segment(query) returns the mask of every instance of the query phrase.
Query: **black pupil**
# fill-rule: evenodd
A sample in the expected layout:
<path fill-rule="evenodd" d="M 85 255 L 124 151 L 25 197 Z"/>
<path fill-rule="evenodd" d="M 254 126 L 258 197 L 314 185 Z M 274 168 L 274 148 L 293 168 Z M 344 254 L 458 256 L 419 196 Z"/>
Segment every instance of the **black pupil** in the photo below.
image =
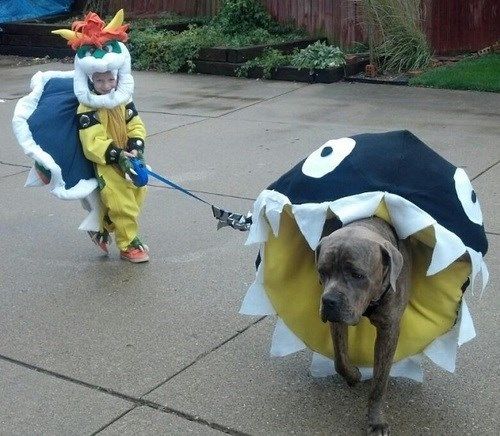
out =
<path fill-rule="evenodd" d="M 475 191 L 472 191 L 471 194 L 471 199 L 473 203 L 476 203 L 477 199 Z"/>
<path fill-rule="evenodd" d="M 328 146 L 324 148 L 323 149 L 321 153 L 321 157 L 325 157 L 331 154 L 333 151 L 332 147 Z"/>

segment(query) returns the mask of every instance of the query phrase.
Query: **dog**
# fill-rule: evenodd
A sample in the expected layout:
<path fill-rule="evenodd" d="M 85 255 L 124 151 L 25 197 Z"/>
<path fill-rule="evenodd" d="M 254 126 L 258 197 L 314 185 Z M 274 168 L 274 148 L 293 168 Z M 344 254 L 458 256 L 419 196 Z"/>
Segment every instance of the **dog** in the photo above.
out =
<path fill-rule="evenodd" d="M 357 324 L 362 316 L 366 316 L 376 328 L 376 340 L 374 348 L 374 361 L 373 378 L 368 407 L 368 422 L 367 433 L 374 435 L 389 435 L 389 428 L 384 416 L 384 409 L 389 374 L 398 340 L 401 318 L 409 300 L 410 271 L 411 261 L 407 240 L 399 240 L 392 226 L 380 218 L 374 217 L 355 221 L 328 234 L 327 225 L 316 251 L 316 267 L 323 290 L 320 305 L 320 316 L 323 322 L 329 322 L 334 348 L 334 356 L 335 369 L 346 381 L 349 386 L 353 386 L 361 380 L 360 370 L 349 361 L 347 350 L 348 326 Z"/>

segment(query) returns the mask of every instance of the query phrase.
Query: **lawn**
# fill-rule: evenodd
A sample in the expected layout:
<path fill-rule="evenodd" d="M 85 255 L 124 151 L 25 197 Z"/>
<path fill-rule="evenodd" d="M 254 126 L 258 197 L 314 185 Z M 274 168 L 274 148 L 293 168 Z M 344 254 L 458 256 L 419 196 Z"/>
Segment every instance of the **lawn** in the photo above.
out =
<path fill-rule="evenodd" d="M 410 80 L 410 85 L 415 86 L 420 86 L 437 88 L 500 92 L 500 54 L 491 54 L 476 58 L 470 58 L 460 61 L 453 65 L 440 67 L 428 70 L 421 75 Z"/>

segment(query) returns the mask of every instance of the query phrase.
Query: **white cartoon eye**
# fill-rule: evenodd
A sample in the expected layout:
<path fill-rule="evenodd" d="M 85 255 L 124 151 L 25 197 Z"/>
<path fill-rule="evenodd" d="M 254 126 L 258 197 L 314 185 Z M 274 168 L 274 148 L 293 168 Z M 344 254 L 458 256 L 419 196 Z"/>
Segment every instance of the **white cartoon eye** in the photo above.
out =
<path fill-rule="evenodd" d="M 331 140 L 309 155 L 303 164 L 302 171 L 305 175 L 314 178 L 320 178 L 333 171 L 352 151 L 356 143 L 352 138 L 341 138 L 337 140 Z"/>
<path fill-rule="evenodd" d="M 466 214 L 471 221 L 482 226 L 483 222 L 483 218 L 478 199 L 471 183 L 464 170 L 458 167 L 454 175 L 455 187 L 458 198 Z"/>
<path fill-rule="evenodd" d="M 104 48 L 105 51 L 109 53 L 110 53 L 114 50 L 113 49 L 112 45 L 106 45 Z"/>

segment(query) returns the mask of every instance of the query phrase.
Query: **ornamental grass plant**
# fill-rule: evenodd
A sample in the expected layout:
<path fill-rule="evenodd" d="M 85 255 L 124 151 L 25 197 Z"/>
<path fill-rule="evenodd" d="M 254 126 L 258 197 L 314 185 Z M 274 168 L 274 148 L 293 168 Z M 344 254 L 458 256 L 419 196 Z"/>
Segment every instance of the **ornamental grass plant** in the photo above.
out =
<path fill-rule="evenodd" d="M 364 19 L 363 21 L 368 34 L 371 62 L 377 62 L 382 70 L 399 73 L 403 71 L 425 68 L 429 64 L 431 57 L 431 50 L 425 34 L 421 28 L 422 20 L 422 9 L 420 0 L 353 0 L 362 5 Z"/>

